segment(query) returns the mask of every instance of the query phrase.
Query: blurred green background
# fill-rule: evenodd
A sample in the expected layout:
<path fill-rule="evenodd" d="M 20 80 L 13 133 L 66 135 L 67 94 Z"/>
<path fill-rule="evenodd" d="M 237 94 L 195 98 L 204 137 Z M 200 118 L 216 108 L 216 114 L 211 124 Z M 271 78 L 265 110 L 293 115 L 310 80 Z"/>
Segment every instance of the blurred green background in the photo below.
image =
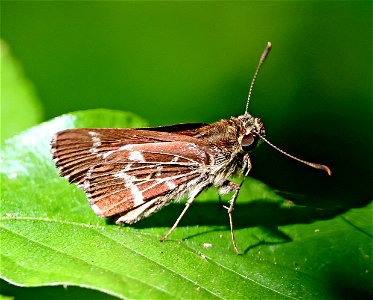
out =
<path fill-rule="evenodd" d="M 305 159 L 328 164 L 334 173 L 331 177 L 293 162 L 263 144 L 253 155 L 253 176 L 282 191 L 318 196 L 323 201 L 311 204 L 337 212 L 366 205 L 372 198 L 373 159 L 372 120 L 372 3 L 355 1 L 255 2 L 124 2 L 117 1 L 97 2 L 88 1 L 65 2 L 1 1 L 1 36 L 14 56 L 20 63 L 27 78 L 33 83 L 35 93 L 39 99 L 44 120 L 72 111 L 96 108 L 106 108 L 131 111 L 147 119 L 152 126 L 186 122 L 211 122 L 243 113 L 250 81 L 258 61 L 267 41 L 272 41 L 273 49 L 257 80 L 249 110 L 252 115 L 261 117 L 265 125 L 268 138 L 278 146 Z M 2 130 L 8 126 L 3 122 L 26 112 L 27 107 L 19 105 L 10 117 L 3 115 L 6 111 L 2 109 Z M 8 87 L 2 83 L 2 93 Z"/>

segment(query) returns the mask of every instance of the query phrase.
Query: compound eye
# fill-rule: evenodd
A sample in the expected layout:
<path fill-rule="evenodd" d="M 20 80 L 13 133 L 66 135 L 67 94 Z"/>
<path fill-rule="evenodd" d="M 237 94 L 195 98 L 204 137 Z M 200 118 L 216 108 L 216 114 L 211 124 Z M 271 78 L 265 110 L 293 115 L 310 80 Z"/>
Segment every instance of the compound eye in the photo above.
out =
<path fill-rule="evenodd" d="M 244 151 L 248 151 L 252 150 L 256 147 L 257 141 L 253 134 L 246 134 L 248 135 L 244 135 L 242 139 L 242 148 Z"/>

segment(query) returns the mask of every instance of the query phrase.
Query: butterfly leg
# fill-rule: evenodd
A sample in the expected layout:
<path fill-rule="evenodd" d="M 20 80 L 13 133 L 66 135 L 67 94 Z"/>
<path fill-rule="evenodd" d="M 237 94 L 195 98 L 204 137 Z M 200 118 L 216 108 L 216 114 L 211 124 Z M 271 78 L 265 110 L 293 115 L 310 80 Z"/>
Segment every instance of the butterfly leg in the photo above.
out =
<path fill-rule="evenodd" d="M 245 154 L 244 158 L 243 156 L 243 161 L 242 166 L 243 164 L 242 172 L 245 177 L 248 176 L 248 175 L 250 171 L 252 166 L 250 158 L 248 154 Z M 241 187 L 243 183 L 242 181 L 241 185 Z"/>
<path fill-rule="evenodd" d="M 234 206 L 240 190 L 240 185 L 237 184 L 233 182 L 227 181 L 226 181 L 220 189 L 224 191 L 225 192 L 229 191 L 230 192 L 234 192 L 232 199 L 229 201 L 230 205 L 229 207 L 225 206 L 222 206 L 228 210 L 229 219 L 230 223 L 231 235 L 233 245 L 237 254 L 240 254 L 235 241 L 234 229 L 233 222 L 233 218 L 232 213 L 233 215 Z"/>
<path fill-rule="evenodd" d="M 177 226 L 180 221 L 188 209 L 194 201 L 195 199 L 202 191 L 206 186 L 207 185 L 203 185 L 191 193 L 190 197 L 186 203 L 186 205 L 184 209 L 174 224 L 168 232 L 162 237 L 160 241 L 162 242 L 166 239 L 168 238 L 168 237 L 174 230 Z"/>
<path fill-rule="evenodd" d="M 222 206 L 228 210 L 231 232 L 232 242 L 237 253 L 237 254 L 241 254 L 240 253 L 236 244 L 235 239 L 234 231 L 233 218 L 233 214 L 234 206 L 238 196 L 241 187 L 244 182 L 244 179 L 239 186 L 237 183 L 231 182 L 227 180 L 223 184 L 220 188 L 219 190 L 219 194 L 224 194 L 231 192 L 234 192 L 232 199 L 230 201 L 230 205 L 229 207 L 225 206 Z M 247 176 L 251 169 L 251 163 L 250 158 L 248 154 L 247 154 L 243 157 L 242 166 L 242 170 L 241 172 L 245 175 L 243 176 Z M 219 205 L 220 203 L 220 195 L 219 196 Z"/>

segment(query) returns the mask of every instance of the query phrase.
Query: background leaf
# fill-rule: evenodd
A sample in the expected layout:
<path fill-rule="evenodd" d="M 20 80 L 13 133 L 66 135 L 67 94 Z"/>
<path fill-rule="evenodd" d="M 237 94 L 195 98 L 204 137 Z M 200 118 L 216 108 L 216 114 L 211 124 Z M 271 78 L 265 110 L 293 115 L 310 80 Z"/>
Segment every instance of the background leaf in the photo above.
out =
<path fill-rule="evenodd" d="M 349 296 L 368 297 L 372 295 L 372 232 L 371 227 L 372 207 L 357 208 L 344 213 L 333 206 L 327 207 L 310 206 L 311 201 L 299 196 L 283 197 L 264 184 L 252 178 L 247 179 L 240 194 L 234 215 L 238 245 L 244 255 L 237 256 L 232 247 L 226 211 L 218 207 L 216 191 L 212 189 L 202 194 L 193 205 L 170 238 L 164 243 L 160 243 L 159 239 L 173 223 L 183 207 L 183 203 L 172 204 L 158 213 L 131 226 L 120 227 L 107 220 L 96 217 L 90 208 L 83 192 L 58 176 L 51 157 L 49 143 L 54 133 L 65 128 L 80 127 L 145 127 L 145 122 L 132 114 L 103 110 L 95 110 L 65 115 L 40 125 L 8 140 L 2 145 L 1 160 L 3 165 L 1 172 L 2 196 L 1 205 L 1 275 L 3 279 L 20 286 L 73 285 L 95 289 L 122 298 L 307 298 L 337 298 Z"/>
<path fill-rule="evenodd" d="M 42 111 L 41 104 L 37 97 L 33 86 L 31 82 L 25 78 L 22 67 L 11 54 L 9 47 L 3 40 L 0 40 L 0 62 L 1 66 L 0 105 L 1 124 L 0 129 L 0 139 L 1 141 L 30 127 L 39 123 L 42 119 Z"/>

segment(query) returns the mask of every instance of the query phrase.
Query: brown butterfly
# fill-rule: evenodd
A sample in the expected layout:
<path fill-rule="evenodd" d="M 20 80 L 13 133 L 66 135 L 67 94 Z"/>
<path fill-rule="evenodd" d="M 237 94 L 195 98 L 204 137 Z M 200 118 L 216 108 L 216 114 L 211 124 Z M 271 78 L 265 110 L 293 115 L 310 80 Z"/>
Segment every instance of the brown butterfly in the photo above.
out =
<path fill-rule="evenodd" d="M 165 240 L 170 235 L 194 200 L 204 190 L 212 186 L 219 187 L 219 194 L 233 193 L 228 210 L 233 245 L 237 253 L 239 252 L 235 242 L 232 217 L 233 209 L 241 186 L 228 180 L 232 175 L 242 175 L 247 176 L 251 168 L 250 158 L 248 152 L 254 149 L 260 140 L 265 142 L 285 155 L 312 167 L 324 170 L 331 176 L 331 171 L 327 166 L 308 162 L 295 157 L 276 147 L 266 139 L 263 125 L 260 119 L 251 116 L 248 112 L 248 105 L 257 74 L 271 48 L 269 42 L 261 57 L 250 87 L 245 113 L 237 117 L 233 117 L 210 124 L 195 123 L 149 128 L 82 128 L 65 130 L 57 133 L 52 140 L 52 149 L 53 157 L 61 175 L 84 190 L 95 213 L 101 217 L 114 217 L 117 224 L 131 224 L 154 213 L 173 201 L 187 197 L 186 205 L 173 226 L 161 240 Z"/>

